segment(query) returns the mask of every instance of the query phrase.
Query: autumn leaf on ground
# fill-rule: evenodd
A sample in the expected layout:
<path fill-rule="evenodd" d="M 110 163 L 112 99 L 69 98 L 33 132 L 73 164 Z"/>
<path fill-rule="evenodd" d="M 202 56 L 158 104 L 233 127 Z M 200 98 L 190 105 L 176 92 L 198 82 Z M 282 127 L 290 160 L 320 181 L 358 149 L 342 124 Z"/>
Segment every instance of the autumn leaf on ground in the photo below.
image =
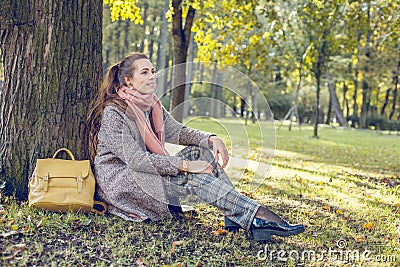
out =
<path fill-rule="evenodd" d="M 308 215 L 310 215 L 310 212 L 306 211 L 303 211 L 303 214 Z"/>
<path fill-rule="evenodd" d="M 345 214 L 344 213 L 342 210 L 338 209 L 337 211 L 336 209 L 336 214 L 341 215 Z"/>
<path fill-rule="evenodd" d="M 354 236 L 354 238 L 357 243 L 363 242 L 367 241 L 366 240 L 365 236 Z"/>
<path fill-rule="evenodd" d="M 268 185 L 264 187 L 268 190 L 273 190 L 273 187 L 270 185 Z"/>
<path fill-rule="evenodd" d="M 184 244 L 184 241 L 182 240 L 180 241 L 176 241 L 172 242 L 171 251 L 171 253 L 174 253 L 175 251 L 176 246 L 178 246 Z"/>
<path fill-rule="evenodd" d="M 219 226 L 224 227 L 225 225 L 224 221 L 221 221 L 219 224 Z"/>
<path fill-rule="evenodd" d="M 252 198 L 252 194 L 246 191 L 242 190 L 241 192 L 240 190 L 240 193 L 248 197 Z"/>
<path fill-rule="evenodd" d="M 212 232 L 217 236 L 222 235 L 226 235 L 227 234 L 227 230 L 222 229 L 218 229 L 218 230 Z"/>
<path fill-rule="evenodd" d="M 330 211 L 330 206 L 326 205 L 325 204 L 322 208 L 325 210 Z"/>
<path fill-rule="evenodd" d="M 367 222 L 369 223 L 364 224 L 363 228 L 370 230 L 375 227 L 375 224 L 371 222 Z"/>

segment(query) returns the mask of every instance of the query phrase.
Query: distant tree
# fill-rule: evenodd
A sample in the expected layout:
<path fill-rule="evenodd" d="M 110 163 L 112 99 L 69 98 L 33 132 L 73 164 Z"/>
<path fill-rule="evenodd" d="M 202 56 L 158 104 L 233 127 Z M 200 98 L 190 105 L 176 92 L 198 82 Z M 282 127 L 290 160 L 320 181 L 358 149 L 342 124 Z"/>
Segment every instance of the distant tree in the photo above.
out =
<path fill-rule="evenodd" d="M 26 199 L 28 177 L 32 174 L 36 159 L 51 156 L 59 147 L 68 147 L 80 159 L 88 157 L 87 129 L 86 118 L 89 104 L 96 92 L 102 76 L 101 67 L 101 39 L 102 1 L 96 0 L 88 1 L 84 0 L 64 1 L 40 0 L 31 1 L 25 0 L 2 0 L 0 6 L 0 47 L 4 69 L 4 91 L 0 96 L 0 178 L 7 183 L 7 189 L 9 193 L 14 191 L 19 199 Z"/>

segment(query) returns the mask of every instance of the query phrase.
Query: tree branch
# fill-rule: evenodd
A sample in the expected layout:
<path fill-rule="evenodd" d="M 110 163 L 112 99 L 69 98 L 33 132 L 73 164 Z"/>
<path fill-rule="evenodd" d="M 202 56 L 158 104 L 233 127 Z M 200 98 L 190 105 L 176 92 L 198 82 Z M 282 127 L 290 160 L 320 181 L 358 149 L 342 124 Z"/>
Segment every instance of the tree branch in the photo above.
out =
<path fill-rule="evenodd" d="M 184 28 L 184 36 L 186 44 L 189 45 L 190 40 L 190 36 L 191 30 L 193 23 L 195 15 L 195 9 L 191 6 L 189 6 L 188 12 L 186 18 L 186 20 Z"/>
<path fill-rule="evenodd" d="M 182 10 L 180 7 L 182 0 L 172 0 L 173 13 L 172 20 L 172 35 L 176 45 L 179 46 L 181 46 L 181 39 L 183 39 L 178 37 L 183 34 L 182 31 Z"/>

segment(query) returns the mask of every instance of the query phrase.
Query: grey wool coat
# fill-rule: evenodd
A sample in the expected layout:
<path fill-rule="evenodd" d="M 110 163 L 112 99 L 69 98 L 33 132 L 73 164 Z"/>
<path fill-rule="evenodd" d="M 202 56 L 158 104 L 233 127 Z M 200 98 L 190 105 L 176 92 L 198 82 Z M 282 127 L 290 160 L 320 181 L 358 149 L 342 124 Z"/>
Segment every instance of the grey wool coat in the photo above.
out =
<path fill-rule="evenodd" d="M 179 157 L 154 154 L 147 151 L 145 144 L 134 121 L 117 107 L 110 105 L 104 109 L 98 137 L 97 153 L 94 160 L 94 169 L 97 185 L 97 193 L 100 198 L 109 205 L 109 213 L 117 215 L 127 220 L 138 221 L 149 219 L 155 221 L 170 216 L 163 184 L 164 176 L 173 176 L 179 173 L 178 167 L 181 159 Z M 195 145 L 208 147 L 208 140 L 211 134 L 197 130 L 189 128 L 178 122 L 163 108 L 165 142 L 184 145 Z"/>

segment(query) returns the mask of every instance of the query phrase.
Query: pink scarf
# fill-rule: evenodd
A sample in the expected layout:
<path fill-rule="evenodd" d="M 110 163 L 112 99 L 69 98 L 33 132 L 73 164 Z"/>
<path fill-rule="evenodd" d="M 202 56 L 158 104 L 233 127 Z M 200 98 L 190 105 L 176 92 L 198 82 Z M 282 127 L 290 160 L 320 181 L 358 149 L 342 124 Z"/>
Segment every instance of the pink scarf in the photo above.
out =
<path fill-rule="evenodd" d="M 164 126 L 161 102 L 154 93 L 143 94 L 136 90 L 131 90 L 126 87 L 123 87 L 116 93 L 128 104 L 127 113 L 129 117 L 133 118 L 139 130 L 141 136 L 144 141 L 147 148 L 150 152 L 162 155 L 169 155 L 164 146 Z M 144 112 L 149 111 L 152 107 L 152 119 L 155 130 L 154 132 L 149 122 L 146 118 Z"/>

